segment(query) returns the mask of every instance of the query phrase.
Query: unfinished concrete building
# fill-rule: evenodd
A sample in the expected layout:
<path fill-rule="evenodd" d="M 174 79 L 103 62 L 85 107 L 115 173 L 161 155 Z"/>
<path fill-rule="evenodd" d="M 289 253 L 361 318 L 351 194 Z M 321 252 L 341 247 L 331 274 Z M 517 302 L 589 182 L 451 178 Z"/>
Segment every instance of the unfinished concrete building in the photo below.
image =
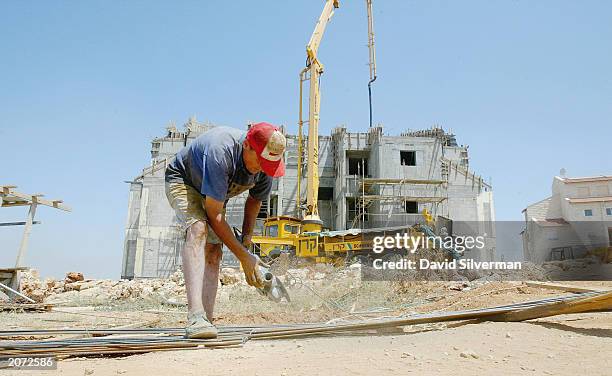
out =
<path fill-rule="evenodd" d="M 423 221 L 422 210 L 426 209 L 439 218 L 463 224 L 464 230 L 455 225 L 455 232 L 486 234 L 488 247 L 469 257 L 491 261 L 495 256 L 494 229 L 492 223 L 494 217 L 492 187 L 469 169 L 468 147 L 457 144 L 455 136 L 437 127 L 427 130 L 408 132 L 395 136 L 385 135 L 381 126 L 362 133 L 349 132 L 344 126 L 333 130 L 330 136 L 319 136 L 319 164 L 320 184 L 318 202 L 321 219 L 329 229 L 372 228 L 413 224 Z M 214 125 L 199 123 L 192 117 L 180 131 L 173 123 L 167 127 L 166 135 L 152 141 L 150 166 L 130 182 L 130 189 L 122 271 L 122 278 L 166 277 L 180 266 L 180 251 L 185 237 L 165 196 L 164 183 L 164 169 L 175 153 Z M 263 204 L 258 229 L 266 216 L 283 215 L 299 216 L 297 188 L 298 136 L 287 134 L 286 173 L 284 177 L 275 180 L 269 200 Z M 245 193 L 229 201 L 226 210 L 226 217 L 230 225 L 241 227 Z M 303 179 L 301 199 L 305 200 L 307 187 Z M 307 161 L 302 159 L 304 174 Z"/>

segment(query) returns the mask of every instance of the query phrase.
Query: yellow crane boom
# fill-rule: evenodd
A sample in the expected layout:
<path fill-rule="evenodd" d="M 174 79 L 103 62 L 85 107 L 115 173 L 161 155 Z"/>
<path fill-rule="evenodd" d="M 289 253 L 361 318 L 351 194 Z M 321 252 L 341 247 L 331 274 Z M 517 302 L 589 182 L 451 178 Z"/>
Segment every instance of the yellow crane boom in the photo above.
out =
<path fill-rule="evenodd" d="M 299 114 L 296 216 L 284 216 L 268 217 L 264 222 L 264 233 L 260 236 L 253 236 L 254 250 L 260 256 L 267 259 L 272 259 L 284 253 L 319 262 L 340 262 L 345 259 L 367 258 L 372 251 L 375 237 L 390 234 L 410 234 L 412 239 L 426 236 L 420 229 L 412 226 L 404 226 L 358 230 L 322 231 L 322 222 L 320 218 L 317 205 L 319 182 L 318 159 L 318 135 L 320 96 L 319 79 L 323 71 L 323 66 L 318 59 L 318 50 L 325 30 L 335 9 L 339 7 L 339 0 L 327 0 L 306 49 L 307 55 L 306 66 L 300 73 L 300 93 Z M 374 35 L 372 11 L 372 0 L 366 0 L 368 15 L 368 38 L 370 77 L 369 88 L 376 78 L 376 59 L 374 45 Z M 304 155 L 307 154 L 307 194 L 306 205 L 302 206 L 301 189 L 302 166 Z M 309 91 L 308 118 L 304 121 L 304 85 L 305 81 L 310 81 Z M 303 137 L 303 125 L 308 124 L 308 142 L 306 154 L 304 153 Z M 370 104 L 370 125 L 372 121 L 372 113 Z"/>
<path fill-rule="evenodd" d="M 310 85 L 309 93 L 308 139 L 307 158 L 307 189 L 306 212 L 303 219 L 304 231 L 321 231 L 322 223 L 319 216 L 317 203 L 318 199 L 319 178 L 318 165 L 318 135 L 320 100 L 319 81 L 320 76 L 323 72 L 323 65 L 319 62 L 317 54 L 326 26 L 333 15 L 334 9 L 339 7 L 339 0 L 326 0 L 324 8 L 319 18 L 306 49 L 307 55 L 306 67 L 300 72 L 300 93 L 298 147 L 298 172 L 297 201 L 298 211 L 300 211 L 301 199 L 301 186 L 302 144 L 302 129 L 305 122 L 303 118 L 303 83 L 308 80 Z"/>

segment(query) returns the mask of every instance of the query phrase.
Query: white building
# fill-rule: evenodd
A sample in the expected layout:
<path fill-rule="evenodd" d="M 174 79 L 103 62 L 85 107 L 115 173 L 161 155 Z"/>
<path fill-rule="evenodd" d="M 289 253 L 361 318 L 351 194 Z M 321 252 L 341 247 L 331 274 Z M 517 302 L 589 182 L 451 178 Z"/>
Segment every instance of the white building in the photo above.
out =
<path fill-rule="evenodd" d="M 320 184 L 318 194 L 319 214 L 326 227 L 335 230 L 388 227 L 424 222 L 422 211 L 426 209 L 435 216 L 446 221 L 450 235 L 485 235 L 487 243 L 486 249 L 472 251 L 468 257 L 491 262 L 495 257 L 495 245 L 493 193 L 491 185 L 469 167 L 468 147 L 457 143 L 456 136 L 437 127 L 418 131 L 410 131 L 397 135 L 384 134 L 381 126 L 362 132 L 351 132 L 342 127 L 334 129 L 330 135 L 320 135 L 318 161 Z M 168 277 L 181 263 L 179 253 L 184 241 L 184 234 L 165 196 L 164 185 L 164 171 L 167 164 L 181 148 L 215 125 L 199 123 L 192 117 L 180 131 L 173 123 L 167 127 L 165 135 L 154 139 L 151 145 L 151 165 L 130 182 L 130 187 L 122 269 L 122 278 Z M 287 149 L 285 155 L 286 175 L 274 181 L 270 197 L 263 205 L 255 230 L 261 231 L 263 219 L 269 216 L 282 215 L 300 216 L 299 208 L 306 197 L 306 183 L 302 180 L 300 205 L 296 205 L 297 191 L 298 136 L 287 134 Z M 246 192 L 227 202 L 226 217 L 230 225 L 241 226 Z M 306 155 L 302 160 L 302 171 L 307 175 L 306 162 Z"/>
<path fill-rule="evenodd" d="M 525 217 L 525 228 L 522 234 L 523 238 L 523 250 L 525 260 L 537 263 L 564 258 L 581 258 L 591 251 L 612 246 L 612 176 L 602 176 L 578 178 L 557 177 L 553 180 L 551 196 L 529 206 L 523 210 Z"/>

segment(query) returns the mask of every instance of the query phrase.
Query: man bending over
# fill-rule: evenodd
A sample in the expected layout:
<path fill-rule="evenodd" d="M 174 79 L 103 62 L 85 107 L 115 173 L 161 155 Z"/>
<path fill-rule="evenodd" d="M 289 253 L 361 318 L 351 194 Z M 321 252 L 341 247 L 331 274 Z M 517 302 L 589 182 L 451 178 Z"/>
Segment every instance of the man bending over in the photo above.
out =
<path fill-rule="evenodd" d="M 272 184 L 272 177 L 284 176 L 285 168 L 282 158 L 286 145 L 286 139 L 279 129 L 268 123 L 259 123 L 251 126 L 247 132 L 227 127 L 216 127 L 204 133 L 180 151 L 166 169 L 165 178 L 166 195 L 177 216 L 186 228 L 186 240 L 181 253 L 188 305 L 188 324 L 186 331 L 186 338 L 215 338 L 218 330 L 211 324 L 217 290 L 220 263 L 222 256 L 222 244 L 226 245 L 240 261 L 248 284 L 257 287 L 262 287 L 262 277 L 257 266 L 262 264 L 260 259 L 248 251 L 256 219 L 262 201 L 268 198 Z M 237 239 L 225 219 L 225 205 L 228 199 L 245 191 L 250 190 L 245 204 L 242 231 L 242 242 Z"/>

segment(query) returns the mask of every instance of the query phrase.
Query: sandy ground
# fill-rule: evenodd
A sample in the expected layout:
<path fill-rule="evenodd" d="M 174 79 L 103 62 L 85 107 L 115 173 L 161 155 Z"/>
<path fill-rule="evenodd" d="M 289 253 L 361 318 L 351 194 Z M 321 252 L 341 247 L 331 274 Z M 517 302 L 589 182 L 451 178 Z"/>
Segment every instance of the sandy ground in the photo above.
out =
<path fill-rule="evenodd" d="M 320 375 L 420 374 L 435 375 L 525 375 L 612 375 L 612 312 L 557 316 L 521 323 L 487 323 L 462 325 L 442 324 L 406 327 L 403 333 L 318 337 L 280 340 L 250 341 L 240 348 L 169 351 L 113 358 L 73 358 L 60 361 L 57 371 L 0 371 L 1 375 L 121 375 Z M 414 312 L 449 311 L 487 307 L 563 295 L 568 293 L 524 285 L 519 282 L 495 282 L 462 287 L 461 283 L 429 282 L 394 286 L 383 283 L 364 284 L 358 288 L 332 285 L 326 290 L 318 290 L 330 301 L 339 303 L 344 309 L 387 306 L 386 315 L 407 314 Z M 41 328 L 106 328 L 137 322 L 151 322 L 153 327 L 181 327 L 185 322 L 184 308 L 152 307 L 145 306 L 137 311 L 131 303 L 123 306 L 101 307 L 55 307 L 55 311 L 39 313 L 8 312 L 0 313 L 0 329 Z M 250 290 L 235 289 L 219 302 L 219 314 L 215 321 L 219 325 L 325 321 L 331 318 L 344 317 L 347 321 L 363 318 L 359 311 L 352 313 L 330 310 L 320 301 L 303 292 L 302 300 L 292 304 L 271 306 Z M 612 281 L 565 283 L 606 289 L 612 288 Z M 296 300 L 301 297 L 296 290 Z"/>
<path fill-rule="evenodd" d="M 612 368 L 612 313 L 598 313 L 558 317 L 530 323 L 482 323 L 441 330 L 400 335 L 351 336 L 267 341 L 251 341 L 242 348 L 159 352 L 122 358 L 100 359 L 71 359 L 60 362 L 58 371 L 45 371 L 44 374 L 78 375 L 248 375 L 387 375 L 410 374 L 445 375 L 577 375 L 610 375 Z M 10 375 L 37 375 L 43 372 L 15 371 L 4 373 Z"/>

